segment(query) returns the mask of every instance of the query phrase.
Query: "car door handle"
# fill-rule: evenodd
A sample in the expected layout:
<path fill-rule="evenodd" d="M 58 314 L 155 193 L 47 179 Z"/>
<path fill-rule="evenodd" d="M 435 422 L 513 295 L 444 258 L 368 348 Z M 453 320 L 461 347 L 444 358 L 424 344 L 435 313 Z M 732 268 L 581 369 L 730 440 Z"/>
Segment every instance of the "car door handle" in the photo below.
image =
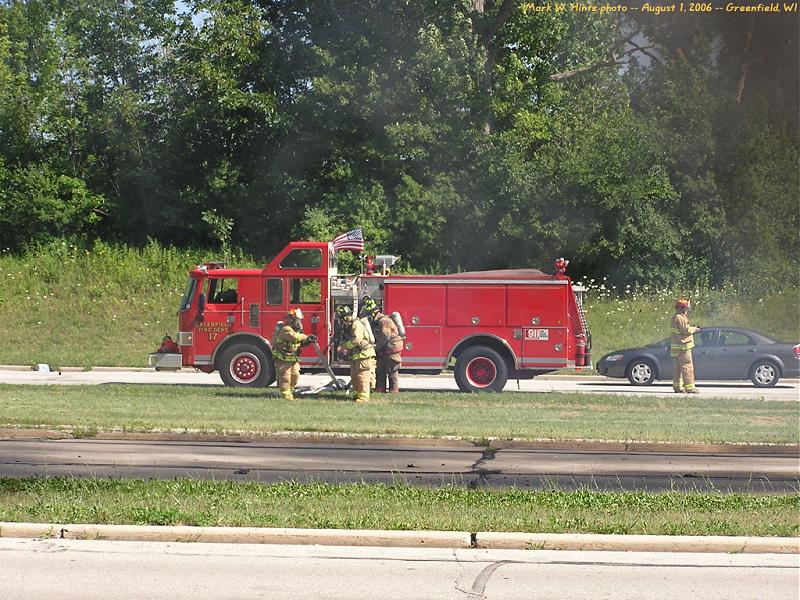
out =
<path fill-rule="evenodd" d="M 708 354 L 711 352 L 708 350 L 703 350 L 702 349 L 701 354 Z"/>
<path fill-rule="evenodd" d="M 757 352 L 756 351 L 756 349 L 749 349 L 748 352 L 753 353 Z"/>

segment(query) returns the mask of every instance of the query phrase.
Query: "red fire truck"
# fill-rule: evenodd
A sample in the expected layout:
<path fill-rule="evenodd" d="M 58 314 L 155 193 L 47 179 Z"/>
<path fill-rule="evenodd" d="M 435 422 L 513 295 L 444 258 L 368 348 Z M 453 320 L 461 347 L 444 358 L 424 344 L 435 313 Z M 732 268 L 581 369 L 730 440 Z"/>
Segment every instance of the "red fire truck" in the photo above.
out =
<path fill-rule="evenodd" d="M 395 257 L 377 257 L 380 268 L 355 275 L 338 274 L 336 254 L 328 242 L 292 242 L 262 269 L 231 269 L 220 263 L 207 263 L 190 271 L 188 283 L 179 308 L 177 351 L 150 354 L 149 365 L 161 369 L 193 367 L 206 372 L 219 371 L 225 385 L 253 387 L 268 386 L 276 380 L 270 344 L 276 324 L 293 308 L 300 308 L 304 315 L 304 331 L 318 336 L 321 355 L 309 346 L 302 349 L 300 361 L 303 372 L 321 372 L 329 365 L 336 370 L 348 366 L 334 355 L 340 335 L 334 316 L 336 307 L 346 303 L 357 313 L 359 302 L 366 294 L 383 306 L 383 313 L 399 312 L 406 329 L 402 371 L 435 374 L 452 367 L 458 387 L 464 391 L 501 391 L 510 378 L 524 379 L 558 369 L 590 367 L 591 340 L 582 306 L 582 289 L 565 276 L 566 261 L 557 261 L 555 276 L 531 269 L 483 271 L 442 275 L 394 275 L 386 268 Z"/>

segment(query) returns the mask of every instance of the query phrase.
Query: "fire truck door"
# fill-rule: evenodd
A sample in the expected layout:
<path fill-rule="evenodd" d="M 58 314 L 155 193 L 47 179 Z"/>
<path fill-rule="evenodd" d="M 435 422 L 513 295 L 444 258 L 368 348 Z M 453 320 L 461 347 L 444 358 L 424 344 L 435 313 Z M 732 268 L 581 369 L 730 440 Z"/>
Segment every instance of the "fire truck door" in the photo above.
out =
<path fill-rule="evenodd" d="M 325 352 L 328 346 L 328 316 L 326 308 L 325 280 L 317 277 L 288 277 L 288 310 L 299 308 L 303 314 L 303 321 L 304 333 L 315 335 L 318 339 L 321 349 Z M 301 349 L 301 365 L 319 365 L 319 360 L 313 347 L 309 345 Z"/>
<path fill-rule="evenodd" d="M 210 278 L 203 281 L 202 293 L 205 298 L 205 306 L 202 319 L 196 321 L 194 327 L 195 360 L 199 364 L 210 361 L 213 351 L 230 332 L 241 326 L 241 320 L 242 306 L 238 288 L 238 280 L 234 278 Z"/>

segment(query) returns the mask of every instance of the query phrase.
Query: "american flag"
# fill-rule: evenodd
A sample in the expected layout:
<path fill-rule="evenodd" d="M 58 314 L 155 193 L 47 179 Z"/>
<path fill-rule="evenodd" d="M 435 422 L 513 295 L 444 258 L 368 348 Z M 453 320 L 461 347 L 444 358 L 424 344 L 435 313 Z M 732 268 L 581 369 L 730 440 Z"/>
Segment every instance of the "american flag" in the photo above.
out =
<path fill-rule="evenodd" d="M 362 228 L 359 227 L 338 236 L 331 242 L 333 251 L 346 250 L 351 250 L 361 252 L 364 250 L 364 241 Z"/>

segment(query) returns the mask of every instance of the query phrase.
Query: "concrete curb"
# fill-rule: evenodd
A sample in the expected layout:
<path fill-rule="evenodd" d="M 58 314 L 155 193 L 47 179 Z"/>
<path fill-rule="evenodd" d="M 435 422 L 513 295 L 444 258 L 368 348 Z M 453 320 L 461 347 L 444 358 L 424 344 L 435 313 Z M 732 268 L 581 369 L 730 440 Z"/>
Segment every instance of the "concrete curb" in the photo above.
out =
<path fill-rule="evenodd" d="M 485 532 L 408 531 L 216 527 L 69 524 L 49 524 L 0 522 L 0 537 L 51 539 L 80 539 L 130 541 L 304 545 L 503 549 L 626 551 L 722 553 L 749 553 L 800 554 L 800 538 L 702 536 L 555 534 Z"/>

